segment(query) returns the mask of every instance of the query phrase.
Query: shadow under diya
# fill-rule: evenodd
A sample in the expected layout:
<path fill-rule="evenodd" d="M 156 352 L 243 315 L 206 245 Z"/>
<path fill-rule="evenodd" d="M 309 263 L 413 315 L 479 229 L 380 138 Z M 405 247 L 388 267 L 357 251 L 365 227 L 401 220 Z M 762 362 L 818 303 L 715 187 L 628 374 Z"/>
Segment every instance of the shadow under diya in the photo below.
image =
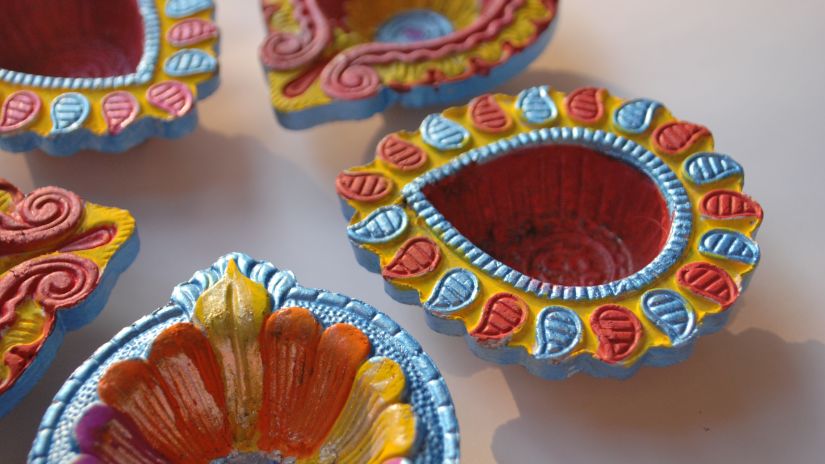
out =
<path fill-rule="evenodd" d="M 49 415 L 45 416 L 28 461 L 37 462 L 121 463 L 126 461 L 187 463 L 340 462 L 458 462 L 457 425 L 448 391 L 435 366 L 408 334 L 382 314 L 362 303 L 334 293 L 297 286 L 292 274 L 240 254 L 231 254 L 175 289 L 171 303 L 121 332 L 76 372 L 61 390 Z"/>
<path fill-rule="evenodd" d="M 81 0 L 37 0 L 28 2 L 2 0 L 0 22 L 0 96 L 4 102 L 0 119 L 0 149 L 17 152 L 40 148 L 50 154 L 68 155 L 82 149 L 121 152 L 150 137 L 179 137 L 191 131 L 196 123 L 195 100 L 209 96 L 217 86 L 217 28 L 211 20 L 213 6 L 211 0 L 113 0 L 97 6 Z"/>
<path fill-rule="evenodd" d="M 536 86 L 515 96 L 484 95 L 463 106 L 426 117 L 418 131 L 389 134 L 378 146 L 374 163 L 339 174 L 337 188 L 351 222 L 348 232 L 360 263 L 385 277 L 389 293 L 401 301 L 422 304 L 435 331 L 464 336 L 480 357 L 503 363 L 522 363 L 538 376 L 561 379 L 582 370 L 597 376 L 629 377 L 642 364 L 667 365 L 686 358 L 697 336 L 720 329 L 759 259 L 759 249 L 752 238 L 763 216 L 758 204 L 741 193 L 743 169 L 728 156 L 713 152 L 711 133 L 702 126 L 675 119 L 660 103 L 642 99 L 623 101 L 601 89 L 583 88 L 566 95 Z"/>
<path fill-rule="evenodd" d="M 272 91 L 272 103 L 280 123 L 289 129 L 302 129 L 333 120 L 366 118 L 395 103 L 409 108 L 460 102 L 497 85 L 515 75 L 535 59 L 549 42 L 558 8 L 558 0 L 405 0 L 390 2 L 378 2 L 367 0 L 332 0 L 313 2 L 302 0 L 265 0 L 262 5 L 268 33 L 259 53 Z"/>

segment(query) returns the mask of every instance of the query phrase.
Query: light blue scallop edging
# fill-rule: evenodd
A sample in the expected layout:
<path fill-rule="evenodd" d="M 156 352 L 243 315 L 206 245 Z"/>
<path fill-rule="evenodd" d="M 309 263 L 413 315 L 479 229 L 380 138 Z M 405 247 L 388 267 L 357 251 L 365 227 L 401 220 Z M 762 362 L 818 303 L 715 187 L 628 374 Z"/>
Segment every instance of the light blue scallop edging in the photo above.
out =
<path fill-rule="evenodd" d="M 428 106 L 460 104 L 505 82 L 518 74 L 539 56 L 552 38 L 558 18 L 558 10 L 557 15 L 547 29 L 541 33 L 536 41 L 503 63 L 492 68 L 487 75 L 477 75 L 469 79 L 432 86 L 426 85 L 413 87 L 409 92 L 398 92 L 384 86 L 374 98 L 352 101 L 336 101 L 330 104 L 299 111 L 285 112 L 275 110 L 276 117 L 283 127 L 293 130 L 301 130 L 336 120 L 362 120 L 382 111 L 396 103 L 406 108 L 419 108 Z"/>
<path fill-rule="evenodd" d="M 299 285 L 290 271 L 280 271 L 268 262 L 257 261 L 242 253 L 231 253 L 221 258 L 209 268 L 195 273 L 191 280 L 175 287 L 170 303 L 124 329 L 100 348 L 73 373 L 57 394 L 43 418 L 28 458 L 29 464 L 68 463 L 78 455 L 73 438 L 74 426 L 86 408 L 97 401 L 96 384 L 109 365 L 119 360 L 144 356 L 153 339 L 164 329 L 175 323 L 189 321 L 197 298 L 223 275 L 229 260 L 235 260 L 242 274 L 266 287 L 272 298 L 273 308 L 296 305 L 308 308 L 326 326 L 336 322 L 347 322 L 361 329 L 372 342 L 375 355 L 387 356 L 400 364 L 407 375 L 409 400 L 419 421 L 418 453 L 413 463 L 459 463 L 459 432 L 453 404 L 445 382 L 432 360 L 412 337 L 388 317 L 366 303 L 324 290 L 306 288 Z"/>
<path fill-rule="evenodd" d="M 11 84 L 32 87 L 55 89 L 63 88 L 69 90 L 114 88 L 144 84 L 150 81 L 157 65 L 161 40 L 160 20 L 156 5 L 154 0 L 137 0 L 139 10 L 144 26 L 144 39 L 143 54 L 134 73 L 118 76 L 96 78 L 74 77 L 58 77 L 37 75 L 10 70 L 0 68 L 0 80 Z"/>
<path fill-rule="evenodd" d="M 78 305 L 57 311 L 53 330 L 37 354 L 34 360 L 10 389 L 0 396 L 0 419 L 14 408 L 29 392 L 40 379 L 52 362 L 61 344 L 66 332 L 79 329 L 96 318 L 105 306 L 110 294 L 120 275 L 134 260 L 139 250 L 139 239 L 136 231 L 113 256 L 104 271 L 102 278 L 93 292 Z"/>
<path fill-rule="evenodd" d="M 688 243 L 692 227 L 693 215 L 690 201 L 684 186 L 667 164 L 654 154 L 635 142 L 622 136 L 600 130 L 577 127 L 555 127 L 529 131 L 461 154 L 445 165 L 429 171 L 408 183 L 402 190 L 402 195 L 411 209 L 438 235 L 443 242 L 465 257 L 476 269 L 517 288 L 543 298 L 572 301 L 591 300 L 615 297 L 634 290 L 641 290 L 671 268 L 681 257 Z M 497 260 L 469 241 L 428 201 L 421 189 L 456 173 L 468 165 L 488 162 L 522 148 L 550 144 L 572 144 L 590 148 L 630 164 L 642 171 L 656 184 L 666 201 L 672 222 L 667 241 L 658 256 L 643 268 L 630 276 L 598 286 L 564 286 L 541 281 L 526 275 Z"/>

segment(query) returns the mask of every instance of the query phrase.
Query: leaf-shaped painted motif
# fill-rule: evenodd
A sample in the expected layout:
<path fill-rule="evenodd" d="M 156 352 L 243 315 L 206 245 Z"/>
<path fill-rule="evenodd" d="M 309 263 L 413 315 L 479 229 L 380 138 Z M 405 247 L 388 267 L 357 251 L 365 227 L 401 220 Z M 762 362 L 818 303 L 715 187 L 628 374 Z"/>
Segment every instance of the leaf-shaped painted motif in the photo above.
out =
<path fill-rule="evenodd" d="M 716 182 L 733 176 L 742 175 L 744 171 L 741 165 L 727 155 L 716 153 L 698 153 L 686 159 L 684 166 L 684 170 L 688 178 L 693 182 L 697 184 L 702 185 Z"/>
<path fill-rule="evenodd" d="M 480 284 L 479 280 L 474 273 L 462 268 L 453 268 L 445 273 L 436 284 L 429 298 L 424 304 L 424 308 L 435 313 L 446 314 L 454 312 L 464 308 L 474 302 L 478 295 L 480 288 Z"/>
<path fill-rule="evenodd" d="M 733 230 L 721 229 L 714 229 L 705 233 L 700 240 L 699 245 L 699 251 L 704 254 L 715 257 L 737 261 L 747 264 L 755 264 L 759 261 L 760 255 L 760 251 L 758 245 L 752 240 L 743 234 Z"/>
<path fill-rule="evenodd" d="M 607 92 L 603 89 L 589 87 L 578 89 L 569 94 L 565 100 L 568 116 L 575 121 L 587 124 L 597 123 L 603 116 L 605 111 L 604 106 L 604 99 Z"/>
<path fill-rule="evenodd" d="M 455 150 L 464 147 L 468 142 L 470 138 L 470 133 L 461 125 L 438 114 L 431 114 L 425 118 L 420 127 L 421 136 L 426 143 L 439 150 Z"/>
<path fill-rule="evenodd" d="M 87 98 L 79 93 L 72 92 L 59 95 L 52 103 L 51 112 L 51 116 L 53 123 L 52 132 L 56 134 L 68 133 L 78 129 L 83 126 L 89 115 L 91 107 Z"/>
<path fill-rule="evenodd" d="M 374 202 L 382 199 L 390 193 L 393 188 L 393 184 L 391 180 L 379 173 L 361 172 L 354 172 L 344 171 L 339 174 L 336 179 L 336 189 L 338 194 L 343 197 L 352 200 L 364 202 Z"/>
<path fill-rule="evenodd" d="M 557 118 L 558 114 L 558 109 L 549 94 L 549 86 L 539 86 L 523 90 L 518 96 L 516 106 L 521 112 L 523 119 L 532 124 L 545 124 L 551 122 Z"/>
<path fill-rule="evenodd" d="M 681 285 L 697 295 L 707 298 L 720 304 L 723 308 L 727 308 L 738 298 L 739 292 L 739 288 L 730 275 L 724 270 L 719 267 L 709 263 L 703 262 L 693 262 L 685 265 L 677 271 L 677 282 Z"/>
<path fill-rule="evenodd" d="M 754 200 L 748 196 L 740 192 L 725 190 L 715 190 L 706 194 L 701 201 L 700 206 L 700 211 L 704 216 L 716 219 L 729 219 L 751 217 L 761 219 L 763 215 L 762 207 Z"/>
<path fill-rule="evenodd" d="M 382 270 L 382 275 L 386 278 L 401 279 L 418 277 L 429 273 L 435 270 L 441 260 L 441 253 L 440 249 L 436 243 L 430 239 L 425 237 L 414 237 L 405 242 L 399 249 L 393 258 Z"/>
<path fill-rule="evenodd" d="M 42 104 L 40 97 L 33 92 L 24 90 L 18 91 L 8 96 L 4 102 L 0 116 L 0 134 L 13 132 L 27 127 L 36 120 L 40 112 Z"/>
<path fill-rule="evenodd" d="M 618 128 L 627 133 L 636 134 L 641 134 L 648 130 L 651 125 L 656 113 L 662 106 L 659 102 L 647 99 L 637 99 L 625 102 L 622 106 L 618 108 L 614 114 L 614 122 Z"/>
<path fill-rule="evenodd" d="M 671 290 L 663 289 L 655 289 L 647 292 L 643 295 L 641 304 L 645 316 L 669 337 L 673 346 L 679 346 L 692 339 L 696 334 L 696 324 L 695 315 L 688 303 L 680 294 Z"/>
<path fill-rule="evenodd" d="M 608 363 L 614 363 L 619 362 L 631 356 L 636 349 L 643 334 L 643 329 L 639 320 L 631 311 L 622 306 L 609 304 L 601 306 L 594 311 L 590 319 L 591 328 L 598 337 L 599 343 L 597 354 L 600 359 Z"/>
<path fill-rule="evenodd" d="M 377 156 L 392 167 L 401 171 L 411 171 L 419 168 L 427 162 L 427 154 L 419 147 L 398 137 L 396 134 L 390 134 L 383 139 L 379 145 L 377 151 Z"/>
<path fill-rule="evenodd" d="M 365 243 L 374 244 L 390 242 L 405 232 L 409 224 L 407 216 L 404 210 L 400 206 L 392 205 L 379 208 L 372 212 L 363 220 L 348 227 L 347 232 L 350 239 L 357 243 Z"/>
<path fill-rule="evenodd" d="M 651 136 L 654 144 L 661 152 L 671 155 L 678 155 L 684 153 L 701 139 L 711 134 L 707 128 L 693 123 L 676 121 L 664 124 L 658 127 Z"/>
<path fill-rule="evenodd" d="M 166 16 L 173 18 L 181 18 L 193 15 L 202 11 L 212 8 L 213 4 L 212 0 L 166 0 Z"/>
<path fill-rule="evenodd" d="M 73 464 L 96 464 L 110 462 L 131 462 L 145 464 L 163 464 L 168 463 L 168 459 L 154 450 L 142 435 L 137 425 L 127 416 L 110 407 L 103 404 L 96 404 L 85 411 L 75 427 L 75 434 L 79 450 L 82 454 Z"/>
<path fill-rule="evenodd" d="M 513 124 L 512 120 L 502 108 L 493 96 L 488 94 L 477 97 L 470 104 L 469 111 L 475 127 L 484 132 L 497 133 L 509 130 Z"/>
<path fill-rule="evenodd" d="M 147 100 L 154 106 L 167 112 L 172 116 L 177 117 L 181 117 L 185 115 L 192 109 L 194 97 L 188 87 L 183 83 L 176 81 L 164 81 L 151 86 L 147 91 Z"/>
<path fill-rule="evenodd" d="M 140 105 L 136 98 L 132 93 L 124 91 L 116 91 L 106 95 L 102 101 L 102 112 L 110 134 L 115 135 L 119 134 L 135 120 L 140 110 Z"/>
<path fill-rule="evenodd" d="M 518 297 L 509 293 L 496 293 L 485 304 L 479 324 L 469 334 L 480 344 L 493 349 L 505 343 L 524 326 L 529 309 L 526 303 Z"/>
<path fill-rule="evenodd" d="M 189 18 L 174 24 L 169 30 L 167 34 L 167 40 L 172 46 L 179 47 L 191 46 L 218 37 L 218 28 L 213 22 L 198 18 Z"/>
<path fill-rule="evenodd" d="M 559 359 L 565 357 L 576 348 L 583 338 L 583 329 L 581 321 L 577 314 L 568 308 L 557 306 L 551 306 L 542 310 L 537 319 L 535 357 L 539 359 Z"/>
<path fill-rule="evenodd" d="M 167 75 L 174 77 L 180 77 L 213 72 L 217 69 L 217 61 L 215 57 L 205 51 L 198 49 L 185 49 L 177 52 L 170 56 L 166 61 L 164 65 L 164 70 Z"/>

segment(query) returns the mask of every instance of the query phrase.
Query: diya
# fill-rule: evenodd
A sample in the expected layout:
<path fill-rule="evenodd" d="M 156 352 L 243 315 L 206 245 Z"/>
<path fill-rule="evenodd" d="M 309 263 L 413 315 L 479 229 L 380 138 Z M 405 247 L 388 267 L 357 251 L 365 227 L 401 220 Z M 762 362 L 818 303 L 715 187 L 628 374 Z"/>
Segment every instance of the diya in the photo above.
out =
<path fill-rule="evenodd" d="M 122 152 L 152 137 L 178 138 L 193 130 L 197 122 L 196 101 L 211 94 L 218 86 L 218 29 L 212 21 L 213 5 L 211 0 L 113 0 L 93 5 L 83 0 L 35 1 L 0 0 L 3 13 L 0 20 L 0 83 L 0 149 L 12 152 L 30 151 L 38 148 L 52 155 L 64 156 L 86 149 L 104 152 Z"/>
<path fill-rule="evenodd" d="M 290 129 L 302 129 L 333 120 L 366 118 L 395 103 L 408 107 L 459 103 L 492 88 L 518 73 L 537 57 L 549 41 L 558 8 L 558 0 L 403 0 L 390 2 L 369 0 L 263 0 L 263 12 L 268 34 L 259 52 L 271 90 L 272 105 L 281 124 Z"/>
<path fill-rule="evenodd" d="M 458 428 L 450 395 L 437 368 L 414 339 L 389 318 L 368 305 L 339 294 L 298 286 L 293 274 L 242 254 L 229 254 L 174 289 L 170 303 L 117 334 L 70 377 L 45 415 L 29 457 L 31 463 L 62 462 L 91 463 L 261 463 L 282 462 L 315 463 L 352 462 L 367 463 L 458 462 Z"/>
<path fill-rule="evenodd" d="M 627 377 L 643 364 L 662 366 L 685 359 L 699 336 L 722 328 L 761 256 L 754 237 L 763 215 L 758 203 L 742 193 L 743 169 L 733 158 L 713 151 L 713 139 L 708 128 L 675 118 L 661 103 L 644 99 L 624 101 L 599 88 L 583 88 L 566 95 L 541 85 L 514 95 L 484 95 L 463 106 L 426 117 L 418 131 L 390 134 L 380 142 L 373 163 L 343 172 L 337 178 L 337 189 L 350 222 L 348 234 L 361 264 L 385 277 L 388 292 L 401 302 L 424 305 L 429 325 L 439 332 L 464 336 L 479 357 L 501 363 L 521 363 L 539 377 L 561 379 L 582 371 L 597 376 Z"/>
<path fill-rule="evenodd" d="M 25 195 L 5 179 L 0 179 L 0 360 L 0 417 L 6 414 L 29 392 L 44 373 L 55 356 L 66 331 L 78 329 L 96 317 L 103 307 L 120 273 L 133 261 L 138 249 L 135 221 L 127 211 L 86 202 L 73 193 L 58 187 L 44 187 Z"/>

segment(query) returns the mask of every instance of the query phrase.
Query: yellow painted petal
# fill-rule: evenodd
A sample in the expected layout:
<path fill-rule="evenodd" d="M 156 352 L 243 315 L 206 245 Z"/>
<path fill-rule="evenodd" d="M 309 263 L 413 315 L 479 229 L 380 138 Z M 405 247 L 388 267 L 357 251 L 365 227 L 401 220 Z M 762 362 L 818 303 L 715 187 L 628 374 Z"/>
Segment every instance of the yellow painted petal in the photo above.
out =
<path fill-rule="evenodd" d="M 257 417 L 261 406 L 263 374 L 258 338 L 264 318 L 269 312 L 271 303 L 264 287 L 242 275 L 234 261 L 229 261 L 224 277 L 203 293 L 196 303 L 195 310 L 196 322 L 204 329 L 217 357 L 222 372 L 226 395 L 227 413 L 232 427 L 234 446 L 241 451 L 255 450 Z"/>
<path fill-rule="evenodd" d="M 16 317 L 15 321 L 0 337 L 0 360 L 8 360 L 12 351 L 17 347 L 33 345 L 37 343 L 43 343 L 48 335 L 51 327 L 51 321 L 47 319 L 41 307 L 33 299 L 27 299 L 15 309 Z M 11 375 L 20 375 L 19 371 L 13 373 L 5 362 L 0 362 L 0 390 L 4 386 Z"/>

